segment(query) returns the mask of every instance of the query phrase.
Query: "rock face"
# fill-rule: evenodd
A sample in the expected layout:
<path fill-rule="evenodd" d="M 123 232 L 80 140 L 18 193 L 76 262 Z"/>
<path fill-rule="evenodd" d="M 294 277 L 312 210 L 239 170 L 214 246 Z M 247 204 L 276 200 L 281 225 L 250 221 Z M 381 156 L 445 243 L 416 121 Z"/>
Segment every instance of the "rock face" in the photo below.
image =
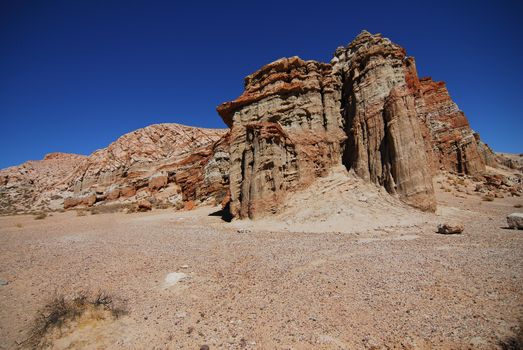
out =
<path fill-rule="evenodd" d="M 430 131 L 432 148 L 434 155 L 433 162 L 437 169 L 452 171 L 471 175 L 480 174 L 485 171 L 485 162 L 489 162 L 492 153 L 489 148 L 480 141 L 479 136 L 472 131 L 464 114 L 452 100 L 444 82 L 435 82 L 430 78 L 419 79 L 418 102 L 418 114 L 424 120 Z"/>
<path fill-rule="evenodd" d="M 97 201 L 105 202 L 118 200 L 126 202 L 147 199 L 157 203 L 180 205 L 187 201 L 204 200 L 213 198 L 219 202 L 225 194 L 228 183 L 227 168 L 223 163 L 228 163 L 228 153 L 216 154 L 216 149 L 222 149 L 229 140 L 225 130 L 196 128 L 174 124 L 157 124 L 126 134 L 104 149 L 95 152 L 84 161 L 73 175 L 70 186 L 74 193 L 73 198 L 83 198 L 86 193 L 97 193 Z M 217 169 L 205 171 L 206 166 L 211 168 L 217 161 L 217 156 L 221 162 Z M 86 202 L 79 201 L 80 206 Z"/>
<path fill-rule="evenodd" d="M 57 209 L 62 208 L 64 200 L 64 193 L 67 193 L 68 185 L 68 180 L 72 172 L 84 161 L 86 157 L 80 155 L 60 153 L 52 153 L 45 156 L 43 160 L 35 161 L 29 161 L 19 166 L 11 167 L 0 171 L 0 214 L 4 214 L 17 213 L 30 210 L 36 210 Z"/>
<path fill-rule="evenodd" d="M 220 105 L 217 110 L 231 130 L 231 169 L 230 173 L 231 213 L 239 217 L 254 217 L 276 211 L 288 192 L 307 185 L 334 165 L 342 163 L 364 179 L 383 186 L 391 193 L 396 194 L 406 202 L 423 210 L 435 210 L 435 203 L 430 164 L 431 148 L 427 144 L 430 133 L 418 112 L 416 101 L 418 97 L 408 83 L 409 62 L 403 49 L 378 35 L 363 32 L 348 46 L 337 50 L 331 64 L 302 60 L 296 57 L 274 61 L 245 79 L 245 92 L 236 100 Z"/>
<path fill-rule="evenodd" d="M 436 171 L 443 170 L 470 175 L 481 175 L 485 170 L 485 165 L 495 166 L 497 162 L 494 153 L 471 129 L 464 114 L 451 99 L 444 83 L 418 77 L 414 58 L 407 56 L 404 49 L 378 34 L 374 35 L 364 31 L 346 47 L 338 48 L 330 64 L 302 60 L 297 57 L 280 59 L 263 67 L 245 79 L 245 91 L 236 100 L 222 104 L 217 109 L 223 120 L 231 129 L 230 207 L 232 215 L 238 217 L 255 217 L 276 212 L 289 192 L 308 185 L 335 165 L 342 164 L 365 180 L 375 183 L 414 207 L 428 211 L 436 210 L 432 178 Z"/>
<path fill-rule="evenodd" d="M 200 202 L 213 200 L 219 203 L 226 194 L 228 187 L 228 134 L 226 130 L 197 128 L 173 124 L 158 124 L 134 131 L 121 137 L 106 148 L 97 151 L 88 157 L 75 155 L 53 154 L 47 155 L 43 161 L 29 162 L 21 166 L 0 171 L 0 213 L 82 207 L 115 203 L 136 203 L 145 200 L 156 205 L 173 205 L 181 207 L 188 201 Z"/>
<path fill-rule="evenodd" d="M 343 155 L 343 163 L 363 178 L 385 187 L 389 193 L 398 194 L 405 202 L 421 209 L 430 211 L 435 209 L 434 191 L 432 187 L 432 177 L 429 166 L 429 157 L 426 152 L 423 135 L 425 127 L 418 117 L 415 102 L 416 98 L 415 93 L 407 84 L 408 72 L 411 68 L 404 49 L 379 35 L 372 35 L 367 32 L 363 32 L 345 48 L 337 48 L 333 62 L 334 71 L 342 82 L 342 89 L 340 111 L 345 122 L 345 131 L 348 136 Z"/>
<path fill-rule="evenodd" d="M 331 65 L 310 61 L 304 61 L 296 56 L 275 61 L 249 76 L 245 80 L 245 92 L 235 101 L 225 103 L 218 107 L 218 111 L 227 125 L 231 126 L 230 157 L 230 210 L 234 216 L 251 218 L 270 212 L 276 212 L 288 192 L 309 184 L 317 177 L 325 174 L 328 169 L 339 161 L 342 143 L 345 137 L 340 127 L 339 102 L 339 88 L 331 73 L 332 69 Z"/>

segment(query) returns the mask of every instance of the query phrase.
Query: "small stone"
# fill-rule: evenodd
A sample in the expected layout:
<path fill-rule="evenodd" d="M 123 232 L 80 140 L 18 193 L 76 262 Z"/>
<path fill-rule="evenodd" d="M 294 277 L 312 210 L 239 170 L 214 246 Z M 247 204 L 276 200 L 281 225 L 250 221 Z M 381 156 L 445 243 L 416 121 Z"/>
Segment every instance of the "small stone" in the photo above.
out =
<path fill-rule="evenodd" d="M 207 345 L 202 345 L 200 348 L 200 350 L 208 350 L 211 348 Z"/>
<path fill-rule="evenodd" d="M 459 234 L 463 232 L 464 228 L 463 224 L 459 224 L 453 225 L 445 223 L 446 224 L 440 224 L 439 223 L 437 232 L 443 234 Z"/>
<path fill-rule="evenodd" d="M 4 286 L 9 284 L 10 283 L 6 280 L 0 279 L 0 286 Z"/>
<path fill-rule="evenodd" d="M 149 200 L 143 199 L 138 202 L 138 211 L 148 211 L 152 209 L 152 205 Z"/>
<path fill-rule="evenodd" d="M 514 229 L 523 229 L 523 213 L 513 213 L 507 216 L 507 221 L 509 228 Z"/>

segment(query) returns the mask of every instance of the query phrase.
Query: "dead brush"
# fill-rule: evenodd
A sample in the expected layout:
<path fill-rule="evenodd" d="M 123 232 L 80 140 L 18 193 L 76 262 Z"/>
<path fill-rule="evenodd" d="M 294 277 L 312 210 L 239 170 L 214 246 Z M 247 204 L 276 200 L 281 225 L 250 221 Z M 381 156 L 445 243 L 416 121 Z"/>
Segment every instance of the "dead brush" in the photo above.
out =
<path fill-rule="evenodd" d="M 40 212 L 42 213 L 38 213 L 34 218 L 36 220 L 42 220 L 46 218 L 47 216 L 48 215 L 44 212 Z"/>
<path fill-rule="evenodd" d="M 482 199 L 484 201 L 490 202 L 494 201 L 494 197 L 489 195 L 485 195 L 487 196 L 483 196 Z"/>
<path fill-rule="evenodd" d="M 97 311 L 114 319 L 116 319 L 128 313 L 124 303 L 115 300 L 112 296 L 104 292 L 99 292 L 93 295 L 86 292 L 81 292 L 69 299 L 63 295 L 56 296 L 41 309 L 38 312 L 28 333 L 28 338 L 21 344 L 27 346 L 32 349 L 46 348 L 50 345 L 46 337 L 55 330 L 61 331 L 63 327 L 70 324 L 86 314 L 91 316 Z M 103 319 L 106 317 L 99 317 L 96 319 Z"/>
<path fill-rule="evenodd" d="M 87 214 L 85 210 L 78 210 L 77 209 L 76 214 L 78 217 L 86 216 Z"/>
<path fill-rule="evenodd" d="M 116 203 L 112 204 L 109 204 L 97 206 L 90 209 L 91 216 L 92 215 L 103 214 L 107 214 L 120 212 L 128 210 L 133 206 L 131 203 Z"/>
<path fill-rule="evenodd" d="M 515 203 L 514 208 L 522 208 L 523 206 L 523 204 L 516 204 Z"/>

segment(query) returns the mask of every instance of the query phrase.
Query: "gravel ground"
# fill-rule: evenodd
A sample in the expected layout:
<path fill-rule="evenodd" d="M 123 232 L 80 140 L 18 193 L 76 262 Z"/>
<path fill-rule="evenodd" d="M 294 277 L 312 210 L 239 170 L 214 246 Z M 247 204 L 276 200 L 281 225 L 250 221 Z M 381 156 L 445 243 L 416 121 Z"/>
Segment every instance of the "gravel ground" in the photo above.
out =
<path fill-rule="evenodd" d="M 439 209 L 432 219 L 421 224 L 381 227 L 377 221 L 373 229 L 354 233 L 320 233 L 270 232 L 255 224 L 240 230 L 210 214 L 217 208 L 203 208 L 188 212 L 165 210 L 131 214 L 104 214 L 78 217 L 74 212 L 58 213 L 41 221 L 29 216 L 0 217 L 0 278 L 9 284 L 0 286 L 0 349 L 13 349 L 23 342 L 37 312 L 55 295 L 72 295 L 80 291 L 105 291 L 126 303 L 128 315 L 100 326 L 92 325 L 56 344 L 54 348 L 167 349 L 198 349 L 203 345 L 216 349 L 493 349 L 520 333 L 523 311 L 523 231 L 506 230 L 505 214 L 518 211 L 513 205 L 523 202 L 522 198 L 506 198 L 484 203 L 476 196 L 457 198 L 448 193 L 438 193 Z M 435 234 L 435 223 L 449 220 L 465 223 L 465 232 L 460 235 Z"/>

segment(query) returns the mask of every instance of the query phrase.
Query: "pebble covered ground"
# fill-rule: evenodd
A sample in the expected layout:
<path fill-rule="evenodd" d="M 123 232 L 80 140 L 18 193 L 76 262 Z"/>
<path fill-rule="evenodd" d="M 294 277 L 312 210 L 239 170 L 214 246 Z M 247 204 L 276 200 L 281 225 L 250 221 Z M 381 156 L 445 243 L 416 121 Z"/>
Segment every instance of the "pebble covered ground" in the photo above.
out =
<path fill-rule="evenodd" d="M 513 206 L 523 202 L 522 198 L 504 198 L 484 203 L 477 195 L 459 199 L 449 193 L 439 193 L 439 209 L 433 220 L 413 225 L 377 227 L 363 232 L 349 233 L 333 232 L 321 233 L 267 232 L 263 227 L 239 230 L 210 214 L 217 208 L 202 208 L 188 212 L 157 210 L 147 213 L 76 216 L 74 212 L 56 213 L 42 220 L 27 216 L 0 217 L 0 279 L 7 283 L 0 285 L 0 349 L 13 349 L 22 344 L 36 314 L 53 296 L 103 290 L 126 304 L 128 314 L 114 321 L 81 333 L 81 339 L 70 336 L 55 348 L 77 347 L 119 349 L 198 349 L 205 345 L 213 349 L 494 349 L 516 339 L 523 317 L 523 231 L 505 229 L 507 213 L 522 211 Z M 435 222 L 457 221 L 465 225 L 465 231 L 458 235 L 437 235 Z"/>

